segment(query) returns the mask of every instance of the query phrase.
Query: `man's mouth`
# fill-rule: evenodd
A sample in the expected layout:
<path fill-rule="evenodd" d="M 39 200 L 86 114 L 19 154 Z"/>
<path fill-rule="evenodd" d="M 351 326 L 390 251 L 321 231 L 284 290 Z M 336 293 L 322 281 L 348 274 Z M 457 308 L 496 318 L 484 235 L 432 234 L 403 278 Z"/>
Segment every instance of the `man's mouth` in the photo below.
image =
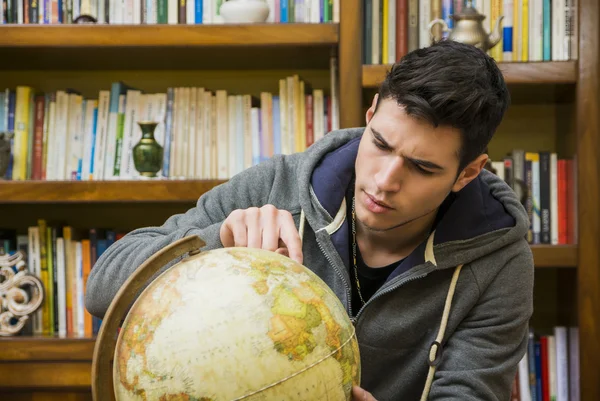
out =
<path fill-rule="evenodd" d="M 393 209 L 393 208 L 382 200 L 378 199 L 370 194 L 365 192 L 365 193 L 370 199 L 374 203 L 382 207 L 388 208 L 389 209 Z"/>

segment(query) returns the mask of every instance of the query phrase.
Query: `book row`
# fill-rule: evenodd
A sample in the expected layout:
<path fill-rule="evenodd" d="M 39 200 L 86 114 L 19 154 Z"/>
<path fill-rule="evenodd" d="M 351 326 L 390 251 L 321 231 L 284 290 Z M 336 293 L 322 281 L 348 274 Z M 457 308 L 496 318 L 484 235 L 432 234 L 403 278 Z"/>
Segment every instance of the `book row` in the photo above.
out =
<path fill-rule="evenodd" d="M 498 62 L 553 61 L 577 60 L 577 20 L 578 0 L 472 0 L 472 6 L 485 17 L 482 22 L 484 30 L 488 33 L 497 32 L 499 41 L 488 53 Z M 448 32 L 443 32 L 441 24 L 430 25 L 436 19 L 442 19 L 451 31 L 456 23 L 451 16 L 464 11 L 467 1 L 463 0 L 364 0 L 363 64 L 392 64 L 410 51 L 428 46 L 432 43 L 432 33 L 434 38 L 447 37 Z M 496 23 L 501 16 L 502 18 L 496 32 Z"/>
<path fill-rule="evenodd" d="M 511 401 L 543 401 L 547 400 L 560 401 L 580 401 L 579 372 L 579 327 L 555 326 L 551 332 L 537 333 L 534 330 L 530 330 L 526 353 L 519 363 L 517 373 L 513 385 Z"/>
<path fill-rule="evenodd" d="M 75 24 L 80 16 L 92 17 L 97 23 L 106 24 L 221 24 L 226 22 L 221 14 L 221 6 L 226 0 L 65 0 L 0 0 L 3 12 L 0 12 L 0 24 Z M 339 22 L 340 0 L 264 0 L 270 9 L 267 23 L 320 23 Z"/>
<path fill-rule="evenodd" d="M 500 161 L 491 162 L 491 170 L 505 180 L 513 189 L 525 207 L 529 216 L 530 225 L 527 236 L 528 242 L 532 244 L 544 244 L 561 245 L 577 243 L 576 158 L 558 159 L 557 153 L 544 151 L 540 152 L 525 151 L 524 149 L 512 149 L 514 150 Z"/>
<path fill-rule="evenodd" d="M 92 228 L 84 235 L 70 226 L 49 225 L 45 219 L 38 219 L 38 225 L 29 227 L 26 235 L 17 235 L 16 230 L 0 229 L 0 245 L 2 252 L 11 254 L 18 250 L 24 255 L 27 262 L 27 270 L 40 279 L 44 288 L 44 303 L 31 317 L 30 321 L 23 329 L 22 334 L 42 335 L 64 337 L 91 337 L 97 334 L 102 320 L 93 316 L 85 309 L 84 299 L 88 276 L 96 261 L 109 246 L 124 235 L 124 233 L 108 230 Z"/>
<path fill-rule="evenodd" d="M 155 138 L 163 148 L 163 161 L 159 179 L 226 179 L 274 155 L 301 152 L 328 132 L 339 128 L 338 105 L 334 82 L 333 96 L 304 82 L 297 74 L 279 80 L 279 91 L 275 93 L 263 92 L 256 96 L 198 87 L 169 87 L 165 93 L 147 93 L 120 82 L 113 83 L 110 90 L 100 90 L 98 98 L 87 99 L 77 92 L 65 90 L 48 93 L 39 93 L 29 86 L 19 86 L 14 90 L 8 89 L 0 94 L 0 131 L 14 132 L 11 162 L 4 178 L 11 180 L 128 180 L 141 178 L 133 159 L 133 148 L 142 137 L 139 121 L 155 121 L 159 123 L 155 131 Z"/>

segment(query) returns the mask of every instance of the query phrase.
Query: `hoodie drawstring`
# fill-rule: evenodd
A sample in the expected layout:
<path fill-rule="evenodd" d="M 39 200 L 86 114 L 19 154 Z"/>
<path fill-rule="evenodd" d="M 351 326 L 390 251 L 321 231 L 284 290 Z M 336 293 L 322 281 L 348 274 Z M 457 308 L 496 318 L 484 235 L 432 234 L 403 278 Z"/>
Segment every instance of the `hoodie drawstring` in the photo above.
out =
<path fill-rule="evenodd" d="M 443 314 L 438 334 L 435 341 L 431 344 L 428 362 L 430 366 L 424 390 L 422 394 L 421 401 L 425 401 L 428 397 L 436 369 L 441 361 L 443 352 L 442 344 L 449 316 L 452 301 L 459 275 L 463 265 L 461 264 L 455 268 L 445 303 Z"/>
<path fill-rule="evenodd" d="M 303 241 L 303 237 L 305 225 L 305 214 L 303 209 L 301 209 L 301 212 L 299 226 L 299 235 L 301 243 L 302 245 Z"/>

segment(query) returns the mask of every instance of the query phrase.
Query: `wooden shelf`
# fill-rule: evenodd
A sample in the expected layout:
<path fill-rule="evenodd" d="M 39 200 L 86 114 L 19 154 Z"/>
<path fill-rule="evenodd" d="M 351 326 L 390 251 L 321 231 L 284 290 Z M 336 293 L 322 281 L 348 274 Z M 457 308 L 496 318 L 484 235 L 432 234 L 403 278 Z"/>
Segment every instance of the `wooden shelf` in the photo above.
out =
<path fill-rule="evenodd" d="M 0 26 L 0 51 L 3 61 L 0 69 L 38 68 L 75 70 L 84 68 L 91 69 L 218 69 L 286 68 L 296 66 L 303 68 L 327 67 L 330 50 L 339 43 L 339 24 L 330 23 L 320 24 L 297 23 L 292 24 L 170 25 L 6 25 Z"/>
<path fill-rule="evenodd" d="M 532 245 L 531 247 L 533 254 L 535 266 L 537 268 L 576 268 L 578 264 L 577 259 L 578 261 L 577 255 L 578 249 L 577 245 L 560 245 L 556 246 L 550 245 Z"/>
<path fill-rule="evenodd" d="M 499 63 L 500 68 L 504 74 L 507 84 L 573 84 L 577 82 L 577 61 L 565 61 L 563 62 L 529 62 Z M 364 65 L 362 71 L 362 84 L 363 88 L 376 88 L 383 80 L 391 65 Z"/>
<path fill-rule="evenodd" d="M 0 363 L 10 362 L 39 361 L 91 361 L 93 357 L 95 338 L 65 338 L 38 336 L 19 336 L 15 337 L 0 337 Z"/>
<path fill-rule="evenodd" d="M 223 180 L 137 180 L 133 181 L 10 181 L 0 182 L 0 203 L 51 203 L 96 202 L 100 203 L 119 202 L 194 202 L 205 192 L 224 182 Z"/>
<path fill-rule="evenodd" d="M 14 337 L 0 338 L 0 386 L 0 390 L 50 389 L 55 390 L 70 390 L 74 389 L 89 390 L 91 385 L 91 369 L 95 339 L 91 338 L 65 338 L 20 336 L 22 337 Z"/>
<path fill-rule="evenodd" d="M 337 45 L 339 39 L 337 23 L 315 24 L 298 23 L 294 24 L 179 25 L 158 24 L 154 25 L 5 25 L 0 27 L 0 47 L 8 48 L 21 47 L 134 47 L 147 46 L 154 47 L 177 46 L 208 46 L 212 47 L 231 46 L 261 46 L 316 45 Z"/>

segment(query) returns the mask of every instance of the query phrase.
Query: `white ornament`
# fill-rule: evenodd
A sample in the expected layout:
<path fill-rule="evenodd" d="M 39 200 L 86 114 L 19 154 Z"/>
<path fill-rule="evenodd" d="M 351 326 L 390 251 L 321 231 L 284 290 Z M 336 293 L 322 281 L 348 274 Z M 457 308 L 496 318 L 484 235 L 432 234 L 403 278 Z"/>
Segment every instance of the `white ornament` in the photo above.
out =
<path fill-rule="evenodd" d="M 269 7 L 264 0 L 230 0 L 223 3 L 220 8 L 220 14 L 226 23 L 265 23 L 269 15 Z"/>

